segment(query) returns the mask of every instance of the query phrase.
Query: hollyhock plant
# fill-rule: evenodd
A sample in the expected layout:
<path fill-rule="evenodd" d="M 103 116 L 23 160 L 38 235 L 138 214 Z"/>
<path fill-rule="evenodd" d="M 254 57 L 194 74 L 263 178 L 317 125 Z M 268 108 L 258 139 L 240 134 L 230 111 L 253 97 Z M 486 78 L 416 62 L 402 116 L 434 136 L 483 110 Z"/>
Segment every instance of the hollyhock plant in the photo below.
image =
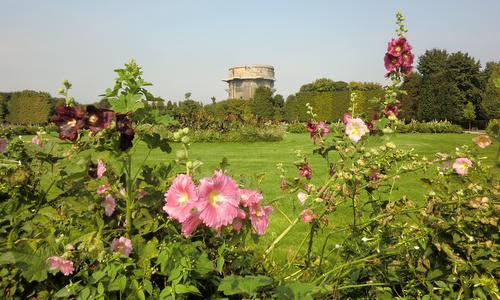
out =
<path fill-rule="evenodd" d="M 329 132 L 329 128 L 326 126 L 325 122 L 322 121 L 318 123 L 309 122 L 307 123 L 306 128 L 314 142 L 316 142 L 317 136 L 322 137 L 326 136 Z"/>
<path fill-rule="evenodd" d="M 453 168 L 457 174 L 461 175 L 462 176 L 466 175 L 468 173 L 468 169 L 472 166 L 472 162 L 468 158 L 462 157 L 461 158 L 457 158 L 453 164 Z"/>
<path fill-rule="evenodd" d="M 199 216 L 199 213 L 192 213 L 182 224 L 181 231 L 182 233 L 186 238 L 191 236 L 193 232 L 197 229 L 197 227 L 203 223 Z"/>
<path fill-rule="evenodd" d="M 264 198 L 261 194 L 256 191 L 247 189 L 240 189 L 239 192 L 241 199 L 241 203 L 243 207 L 249 207 L 257 204 Z"/>
<path fill-rule="evenodd" d="M 101 207 L 105 208 L 105 215 L 109 217 L 110 216 L 112 215 L 116 207 L 116 202 L 114 198 L 111 194 L 108 194 L 105 199 L 101 203 Z"/>
<path fill-rule="evenodd" d="M 125 237 L 121 237 L 118 239 L 114 239 L 112 242 L 111 247 L 114 252 L 119 252 L 125 256 L 129 256 L 132 250 L 133 249 L 131 240 Z"/>
<path fill-rule="evenodd" d="M 97 168 L 97 178 L 101 178 L 106 170 L 106 168 L 102 160 L 98 159 Z"/>
<path fill-rule="evenodd" d="M 4 138 L 0 138 L 0 153 L 5 153 L 7 150 L 8 145 L 8 141 Z"/>
<path fill-rule="evenodd" d="M 487 135 L 480 135 L 476 137 L 473 140 L 477 146 L 484 149 L 485 148 L 492 144 L 491 138 Z"/>
<path fill-rule="evenodd" d="M 384 58 L 384 65 L 389 74 L 395 71 L 401 66 L 402 62 L 402 60 L 398 57 L 393 56 L 387 53 L 386 54 Z"/>
<path fill-rule="evenodd" d="M 258 235 L 263 235 L 265 232 L 269 224 L 269 216 L 272 212 L 273 210 L 271 206 L 262 206 L 258 204 L 249 207 L 250 215 L 250 219 L 252 226 L 257 234 Z"/>
<path fill-rule="evenodd" d="M 57 256 L 52 256 L 46 259 L 46 261 L 49 266 L 49 269 L 52 270 L 59 269 L 66 277 L 74 272 L 73 262 L 64 258 L 65 257 Z"/>
<path fill-rule="evenodd" d="M 299 172 L 300 176 L 304 177 L 309 180 L 310 179 L 312 178 L 312 170 L 310 166 L 306 163 L 305 163 L 299 168 Z"/>
<path fill-rule="evenodd" d="M 352 118 L 352 115 L 350 113 L 346 112 L 347 113 L 344 113 L 342 120 L 345 126 L 346 125 L 347 125 Z"/>
<path fill-rule="evenodd" d="M 107 184 L 100 185 L 97 189 L 96 192 L 97 194 L 101 194 L 105 193 L 108 189 L 109 188 L 109 184 L 105 183 Z"/>
<path fill-rule="evenodd" d="M 167 192 L 165 194 L 165 203 L 163 210 L 172 218 L 177 220 L 182 223 L 189 217 L 191 216 L 192 212 L 196 207 L 198 199 L 196 188 L 193 182 L 191 177 L 183 174 L 180 174 L 175 178 Z"/>
<path fill-rule="evenodd" d="M 52 120 L 58 127 L 59 131 L 59 139 L 66 140 L 75 141 L 78 136 L 78 130 L 84 127 L 85 123 L 83 119 L 85 115 L 79 107 L 74 107 L 61 105 L 56 108 L 56 114 Z"/>
<path fill-rule="evenodd" d="M 220 171 L 216 171 L 212 178 L 204 178 L 200 181 L 199 190 L 199 200 L 198 209 L 200 213 L 199 217 L 205 225 L 215 229 L 219 229 L 223 226 L 231 225 L 233 220 L 238 215 L 240 198 L 237 185 L 234 180 Z"/>
<path fill-rule="evenodd" d="M 115 115 L 113 111 L 106 109 L 99 109 L 92 105 L 86 107 L 87 115 L 85 125 L 85 129 L 89 129 L 94 135 L 98 132 L 108 127 L 112 122 Z"/>
<path fill-rule="evenodd" d="M 316 217 L 312 210 L 310 209 L 304 209 L 300 214 L 300 216 L 302 219 L 304 223 L 308 223 L 315 219 Z"/>
<path fill-rule="evenodd" d="M 352 119 L 347 123 L 345 131 L 348 136 L 352 141 L 356 143 L 360 140 L 362 136 L 363 136 L 370 131 L 369 130 L 365 123 L 364 123 L 362 119 L 358 118 L 353 118 L 355 119 Z"/>
<path fill-rule="evenodd" d="M 399 57 L 404 55 L 404 53 L 408 53 L 407 52 L 412 50 L 412 46 L 409 44 L 405 38 L 399 38 L 395 39 L 392 39 L 388 44 L 387 53 L 395 57 Z"/>
<path fill-rule="evenodd" d="M 40 141 L 41 142 L 39 137 L 40 136 L 36 135 L 31 139 L 31 143 L 34 145 L 40 145 Z"/>

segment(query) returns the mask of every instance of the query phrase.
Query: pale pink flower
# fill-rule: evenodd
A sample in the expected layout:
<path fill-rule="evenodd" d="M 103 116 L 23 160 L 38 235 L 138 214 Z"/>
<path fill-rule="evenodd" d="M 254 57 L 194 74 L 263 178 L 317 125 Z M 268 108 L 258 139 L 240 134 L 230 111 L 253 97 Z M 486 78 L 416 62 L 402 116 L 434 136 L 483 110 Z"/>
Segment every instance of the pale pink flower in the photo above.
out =
<path fill-rule="evenodd" d="M 349 123 L 351 119 L 352 121 L 352 117 L 350 113 L 346 112 L 347 113 L 344 113 L 342 120 L 345 126 L 346 124 L 347 126 L 348 121 Z"/>
<path fill-rule="evenodd" d="M 485 148 L 492 144 L 491 138 L 487 135 L 480 135 L 476 137 L 473 140 L 477 146 L 481 147 L 479 148 Z"/>
<path fill-rule="evenodd" d="M 304 209 L 300 214 L 300 216 L 304 222 L 304 223 L 308 223 L 312 221 L 312 220 L 316 218 L 316 217 L 312 210 L 310 209 Z"/>
<path fill-rule="evenodd" d="M 190 236 L 196 230 L 198 226 L 202 224 L 202 220 L 199 217 L 199 213 L 192 213 L 187 219 L 186 218 L 182 224 L 181 232 L 186 238 Z"/>
<path fill-rule="evenodd" d="M 119 252 L 125 256 L 129 256 L 132 250 L 132 244 L 131 240 L 125 237 L 121 237 L 118 239 L 114 239 L 112 242 L 111 247 L 114 252 Z"/>
<path fill-rule="evenodd" d="M 100 178 L 101 178 L 106 170 L 106 168 L 102 160 L 98 159 L 97 173 L 97 177 Z"/>
<path fill-rule="evenodd" d="M 168 191 L 165 194 L 165 203 L 163 210 L 172 218 L 177 220 L 182 223 L 192 214 L 193 209 L 196 209 L 197 202 L 198 200 L 196 188 L 190 176 L 179 174 L 174 180 Z"/>
<path fill-rule="evenodd" d="M 468 169 L 472 166 L 472 162 L 467 158 L 461 157 L 463 158 L 457 158 L 453 164 L 453 167 L 457 174 L 462 175 L 462 176 L 467 174 L 468 173 Z"/>
<path fill-rule="evenodd" d="M 112 195 L 110 194 L 108 194 L 105 199 L 101 203 L 101 207 L 105 208 L 105 215 L 109 217 L 110 216 L 112 215 L 116 207 L 116 202 Z"/>
<path fill-rule="evenodd" d="M 271 206 L 262 206 L 259 204 L 252 206 L 249 207 L 250 213 L 250 219 L 252 226 L 258 235 L 263 235 L 265 232 L 269 224 L 269 216 L 272 212 L 273 210 Z"/>
<path fill-rule="evenodd" d="M 224 174 L 220 171 L 216 171 L 212 178 L 204 178 L 200 181 L 199 192 L 199 200 L 198 209 L 200 213 L 200 218 L 204 224 L 215 229 L 219 229 L 223 226 L 231 225 L 233 220 L 238 215 L 240 198 L 237 185 L 232 178 Z"/>
<path fill-rule="evenodd" d="M 73 261 L 67 260 L 63 257 L 59 256 L 52 256 L 46 259 L 46 261 L 49 266 L 49 269 L 52 270 L 58 269 L 66 276 L 67 276 L 73 273 L 74 269 L 73 265 Z"/>
<path fill-rule="evenodd" d="M 32 144 L 36 145 L 40 145 L 40 137 L 39 139 L 38 135 L 37 135 L 33 136 L 33 137 L 31 141 Z"/>
<path fill-rule="evenodd" d="M 305 202 L 308 197 L 309 196 L 305 193 L 301 192 L 300 191 L 297 195 L 299 201 L 303 206 Z"/>
<path fill-rule="evenodd" d="M 96 191 L 97 194 L 102 194 L 106 192 L 109 187 L 109 184 L 105 183 L 107 184 L 100 185 Z"/>
<path fill-rule="evenodd" d="M 358 118 L 353 118 L 346 124 L 346 128 L 345 131 L 348 136 L 352 141 L 356 143 L 357 142 L 361 139 L 361 137 L 370 132 L 369 131 L 369 130 L 365 123 L 364 123 L 362 119 Z"/>

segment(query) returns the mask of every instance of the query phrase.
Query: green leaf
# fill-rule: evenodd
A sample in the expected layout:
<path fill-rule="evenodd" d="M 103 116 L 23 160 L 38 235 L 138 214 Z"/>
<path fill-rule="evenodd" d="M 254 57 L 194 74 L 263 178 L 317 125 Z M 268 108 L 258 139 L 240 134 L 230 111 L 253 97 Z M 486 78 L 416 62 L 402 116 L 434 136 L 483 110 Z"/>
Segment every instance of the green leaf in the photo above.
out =
<path fill-rule="evenodd" d="M 201 295 L 201 294 L 197 287 L 196 287 L 192 285 L 188 285 L 178 284 L 179 285 L 175 285 L 174 288 L 176 294 L 185 294 L 189 293 L 190 294 L 194 294 Z"/>
<path fill-rule="evenodd" d="M 35 281 L 43 281 L 47 279 L 47 274 L 48 268 L 46 262 L 46 258 L 50 255 L 45 255 L 45 253 L 41 251 L 37 254 L 13 251 L 9 251 L 4 253 L 0 256 L 0 265 L 7 264 L 14 264 L 23 271 L 22 274 L 23 277 L 30 282 Z"/>
<path fill-rule="evenodd" d="M 314 295 L 318 293 L 320 289 L 314 285 L 310 283 L 298 282 L 291 282 L 284 285 L 276 287 L 275 296 L 279 299 L 283 299 L 304 300 L 313 299 Z"/>
<path fill-rule="evenodd" d="M 197 258 L 197 259 L 195 263 L 196 264 L 194 270 L 201 275 L 205 275 L 209 273 L 213 270 L 213 265 L 212 261 L 208 258 L 208 254 L 204 252 Z"/>
<path fill-rule="evenodd" d="M 129 94 L 125 95 L 122 95 L 117 98 L 111 98 L 108 100 L 111 106 L 111 107 L 115 112 L 120 113 L 134 112 L 138 109 L 144 107 L 144 103 L 140 101 L 142 95 L 138 94 Z"/>
<path fill-rule="evenodd" d="M 269 277 L 260 275 L 256 276 L 245 276 L 245 277 L 234 275 L 233 275 L 223 278 L 219 285 L 218 290 L 223 292 L 226 296 L 240 294 L 253 295 L 261 288 L 272 284 L 273 280 Z"/>

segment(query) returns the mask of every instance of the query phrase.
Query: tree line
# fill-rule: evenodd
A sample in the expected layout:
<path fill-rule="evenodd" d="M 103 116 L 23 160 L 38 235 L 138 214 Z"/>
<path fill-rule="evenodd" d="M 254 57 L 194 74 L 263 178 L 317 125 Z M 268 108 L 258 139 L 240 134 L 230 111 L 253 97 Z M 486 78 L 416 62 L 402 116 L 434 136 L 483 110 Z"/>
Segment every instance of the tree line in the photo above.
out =
<path fill-rule="evenodd" d="M 169 115 L 182 124 L 198 127 L 223 127 L 236 122 L 245 123 L 252 122 L 256 124 L 269 121 L 303 122 L 308 120 L 306 103 L 310 103 L 321 120 L 333 122 L 341 119 L 350 106 L 350 96 L 352 92 L 357 92 L 356 113 L 367 119 L 376 118 L 381 104 L 374 99 L 384 99 L 384 89 L 380 84 L 367 82 L 346 82 L 323 78 L 301 86 L 300 90 L 284 99 L 283 95 L 275 94 L 269 89 L 262 87 L 256 90 L 253 99 L 247 100 L 230 99 L 218 102 L 213 96 L 210 104 L 204 104 L 191 98 L 191 93 L 186 93 L 184 99 L 178 102 L 166 101 L 157 97 L 153 103 L 146 103 L 153 108 L 159 109 L 160 113 Z M 447 120 L 457 123 L 500 118 L 500 87 L 494 83 L 500 78 L 500 62 L 488 62 L 482 70 L 480 62 L 466 53 L 459 52 L 449 53 L 445 50 L 431 49 L 420 56 L 416 71 L 405 78 L 399 98 L 401 102 L 401 117 L 407 121 L 412 120 L 424 121 L 439 120 Z M 19 92 L 0 93 L 0 121 L 15 124 L 42 124 L 48 122 L 57 104 L 63 103 L 63 99 L 51 97 L 49 93 L 24 90 Z M 101 107 L 107 107 L 106 99 L 93 104 Z"/>

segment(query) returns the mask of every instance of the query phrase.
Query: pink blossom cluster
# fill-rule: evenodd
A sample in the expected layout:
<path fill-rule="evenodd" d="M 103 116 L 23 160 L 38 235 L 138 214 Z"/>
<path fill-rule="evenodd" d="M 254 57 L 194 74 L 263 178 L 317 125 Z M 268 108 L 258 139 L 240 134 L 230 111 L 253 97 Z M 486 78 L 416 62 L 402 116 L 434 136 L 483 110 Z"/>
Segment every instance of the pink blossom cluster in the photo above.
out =
<path fill-rule="evenodd" d="M 309 121 L 306 126 L 306 128 L 310 135 L 311 139 L 313 139 L 314 143 L 316 143 L 316 139 L 319 137 L 323 137 L 327 135 L 330 131 L 328 127 L 326 126 L 325 122 L 322 121 L 318 123 L 312 122 Z"/>
<path fill-rule="evenodd" d="M 356 143 L 366 134 L 370 132 L 369 128 L 362 119 L 358 118 L 353 118 L 349 113 L 345 113 L 343 117 L 343 122 L 345 126 L 346 127 L 345 132 L 352 141 Z"/>
<path fill-rule="evenodd" d="M 165 194 L 165 204 L 163 209 L 171 218 L 176 220 L 182 224 L 182 234 L 188 238 L 201 224 L 219 231 L 222 227 L 233 226 L 234 230 L 239 231 L 244 221 L 248 218 L 253 228 L 258 235 L 264 235 L 269 223 L 268 217 L 272 211 L 272 206 L 262 206 L 260 202 L 263 198 L 261 194 L 253 190 L 239 189 L 235 181 L 230 177 L 220 171 L 216 171 L 212 177 L 206 177 L 200 180 L 199 186 L 196 186 L 190 176 L 182 174 L 178 175 L 174 180 L 171 186 Z"/>
<path fill-rule="evenodd" d="M 388 76 L 392 73 L 400 71 L 404 75 L 408 75 L 411 71 L 413 67 L 414 54 L 411 51 L 412 47 L 405 38 L 400 37 L 396 39 L 392 39 L 388 44 L 388 48 L 384 58 L 384 64 L 387 71 L 388 71 L 387 76 Z"/>
<path fill-rule="evenodd" d="M 59 256 L 50 256 L 52 257 L 48 257 L 46 261 L 49 266 L 49 269 L 52 270 L 58 269 L 60 271 L 66 276 L 67 276 L 73 273 L 74 269 L 73 262 L 64 258 L 65 257 Z"/>

